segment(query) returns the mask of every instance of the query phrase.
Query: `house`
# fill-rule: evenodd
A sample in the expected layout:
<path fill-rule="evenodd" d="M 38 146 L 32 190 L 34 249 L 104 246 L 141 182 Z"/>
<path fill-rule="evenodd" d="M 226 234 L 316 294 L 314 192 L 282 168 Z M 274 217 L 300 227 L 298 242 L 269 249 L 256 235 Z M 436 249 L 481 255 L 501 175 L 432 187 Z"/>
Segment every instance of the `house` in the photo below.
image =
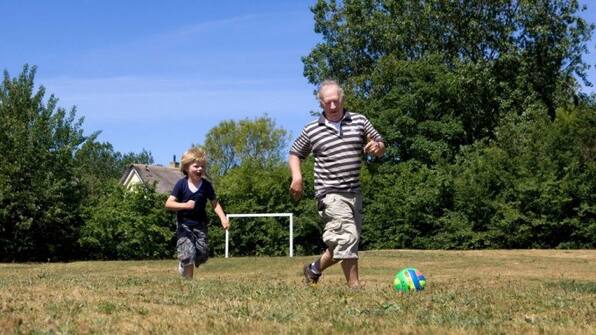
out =
<path fill-rule="evenodd" d="M 185 176 L 179 169 L 179 163 L 176 162 L 174 157 L 174 161 L 167 167 L 159 165 L 131 164 L 126 170 L 119 182 L 128 189 L 129 189 L 138 184 L 155 185 L 156 191 L 159 193 L 169 194 L 178 180 Z"/>

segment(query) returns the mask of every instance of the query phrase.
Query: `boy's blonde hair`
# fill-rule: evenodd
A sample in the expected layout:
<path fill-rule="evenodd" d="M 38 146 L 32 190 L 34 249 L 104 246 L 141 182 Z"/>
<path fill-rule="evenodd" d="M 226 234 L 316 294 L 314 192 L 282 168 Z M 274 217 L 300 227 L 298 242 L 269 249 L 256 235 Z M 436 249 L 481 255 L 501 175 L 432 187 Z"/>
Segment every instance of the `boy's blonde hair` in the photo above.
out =
<path fill-rule="evenodd" d="M 187 176 L 188 174 L 188 168 L 191 164 L 196 163 L 206 165 L 207 161 L 207 157 L 206 153 L 202 148 L 198 147 L 192 147 L 183 154 L 181 160 L 180 169 L 183 174 Z"/>

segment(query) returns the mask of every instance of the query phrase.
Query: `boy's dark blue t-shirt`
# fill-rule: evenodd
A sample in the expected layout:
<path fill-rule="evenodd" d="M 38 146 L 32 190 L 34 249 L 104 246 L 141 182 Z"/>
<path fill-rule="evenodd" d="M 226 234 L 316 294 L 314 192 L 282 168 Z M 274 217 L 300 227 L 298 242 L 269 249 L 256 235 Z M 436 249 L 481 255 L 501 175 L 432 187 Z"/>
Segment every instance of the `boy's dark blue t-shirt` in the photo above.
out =
<path fill-rule="evenodd" d="M 200 224 L 207 225 L 207 216 L 205 208 L 208 199 L 212 201 L 216 199 L 215 192 L 210 182 L 203 178 L 201 183 L 197 191 L 193 193 L 188 186 L 188 177 L 184 177 L 177 182 L 170 194 L 175 197 L 177 201 L 183 203 L 189 200 L 195 200 L 195 207 L 191 210 L 181 210 L 177 211 L 177 222 L 193 225 L 191 224 Z"/>

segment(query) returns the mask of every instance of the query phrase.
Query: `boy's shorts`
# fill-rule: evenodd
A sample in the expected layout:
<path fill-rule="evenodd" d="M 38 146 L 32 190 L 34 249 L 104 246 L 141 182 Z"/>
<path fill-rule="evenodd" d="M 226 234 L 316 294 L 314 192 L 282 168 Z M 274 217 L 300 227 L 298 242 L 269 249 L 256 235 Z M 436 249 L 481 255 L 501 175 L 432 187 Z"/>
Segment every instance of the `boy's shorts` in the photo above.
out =
<path fill-rule="evenodd" d="M 362 197 L 361 193 L 327 193 L 320 201 L 320 214 L 324 221 L 325 225 L 323 236 L 323 240 L 333 252 L 333 259 L 358 259 L 358 247 L 360 239 L 362 220 Z"/>
<path fill-rule="evenodd" d="M 201 264 L 207 261 L 209 253 L 207 233 L 207 226 L 203 224 L 197 224 L 189 225 L 182 223 L 177 223 L 177 248 L 178 258 L 182 266 L 188 266 L 193 264 L 197 267 Z"/>

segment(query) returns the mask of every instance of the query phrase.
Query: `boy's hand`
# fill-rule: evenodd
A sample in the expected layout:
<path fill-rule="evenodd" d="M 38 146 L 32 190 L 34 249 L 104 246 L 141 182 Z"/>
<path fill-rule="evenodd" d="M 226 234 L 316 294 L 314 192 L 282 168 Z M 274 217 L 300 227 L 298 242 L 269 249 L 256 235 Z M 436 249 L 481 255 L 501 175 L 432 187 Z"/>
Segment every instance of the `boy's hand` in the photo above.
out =
<path fill-rule="evenodd" d="M 221 222 L 222 226 L 224 230 L 228 230 L 230 226 L 229 221 L 229 220 L 226 216 Z"/>
<path fill-rule="evenodd" d="M 193 200 L 189 200 L 184 204 L 186 205 L 186 209 L 194 209 L 195 205 L 195 201 Z"/>

